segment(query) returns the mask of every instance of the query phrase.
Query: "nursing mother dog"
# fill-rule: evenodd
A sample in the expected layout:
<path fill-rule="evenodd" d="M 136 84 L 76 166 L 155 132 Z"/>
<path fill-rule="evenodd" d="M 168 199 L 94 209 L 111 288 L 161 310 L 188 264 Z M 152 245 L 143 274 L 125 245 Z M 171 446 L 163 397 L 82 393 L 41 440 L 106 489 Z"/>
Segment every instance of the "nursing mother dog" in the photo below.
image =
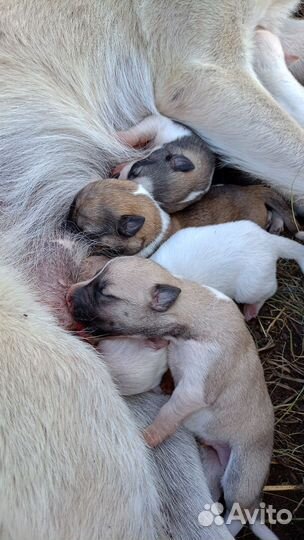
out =
<path fill-rule="evenodd" d="M 163 501 L 166 485 L 161 485 L 151 462 L 132 415 L 118 395 L 100 358 L 87 346 L 61 330 L 54 319 L 35 297 L 39 287 L 35 278 L 36 268 L 48 259 L 44 250 L 45 238 L 58 233 L 76 195 L 91 180 L 106 177 L 116 164 L 143 158 L 145 153 L 132 150 L 117 139 L 116 131 L 125 130 L 158 111 L 192 128 L 235 165 L 264 179 L 300 204 L 304 193 L 304 133 L 300 126 L 273 99 L 258 80 L 253 67 L 253 44 L 255 28 L 259 25 L 280 34 L 297 1 L 269 0 L 102 0 L 7 0 L 0 2 L 0 214 L 1 248 L 0 356 L 1 360 L 0 540 L 155 539 L 167 534 L 168 524 L 163 522 L 161 508 L 170 513 L 173 506 L 169 496 Z M 195 529 L 197 522 L 193 517 L 192 527 L 179 532 L 180 538 L 229 538 L 229 534 L 219 528 Z M 205 503 L 196 492 L 195 509 Z M 136 409 L 142 417 L 142 405 Z M 175 446 L 170 450 L 179 455 Z"/>

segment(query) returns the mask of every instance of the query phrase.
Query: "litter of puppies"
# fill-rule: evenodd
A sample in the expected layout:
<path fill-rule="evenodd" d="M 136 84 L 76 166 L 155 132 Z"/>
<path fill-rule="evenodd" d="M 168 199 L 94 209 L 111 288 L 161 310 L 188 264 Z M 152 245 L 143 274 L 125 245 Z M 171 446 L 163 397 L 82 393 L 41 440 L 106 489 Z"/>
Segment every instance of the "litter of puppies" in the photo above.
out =
<path fill-rule="evenodd" d="M 304 272 L 304 246 L 294 240 L 277 236 L 285 230 L 300 239 L 303 235 L 292 209 L 282 195 L 265 186 L 211 186 L 215 160 L 204 141 L 198 142 L 197 136 L 168 119 L 151 117 L 120 137 L 134 145 L 146 143 L 156 131 L 154 146 L 146 159 L 118 166 L 113 173 L 120 178 L 100 179 L 87 185 L 74 199 L 66 224 L 71 233 L 91 241 L 80 280 L 69 288 L 66 301 L 70 315 L 101 353 L 122 395 L 138 394 L 150 390 L 160 391 L 160 381 L 169 367 L 172 373 L 175 387 L 172 396 L 145 433 L 146 440 L 152 446 L 159 444 L 182 423 L 195 433 L 200 444 L 208 445 L 216 457 L 217 467 L 213 477 L 220 478 L 227 510 L 237 501 L 244 508 L 256 509 L 268 474 L 272 452 L 274 422 L 273 411 L 257 351 L 240 311 L 231 299 L 244 306 L 245 320 L 256 318 L 263 304 L 277 291 L 277 262 L 279 258 L 294 259 Z M 260 538 L 277 538 L 259 521 L 252 529 Z M 240 530 L 240 526 L 230 531 L 235 534 Z"/>

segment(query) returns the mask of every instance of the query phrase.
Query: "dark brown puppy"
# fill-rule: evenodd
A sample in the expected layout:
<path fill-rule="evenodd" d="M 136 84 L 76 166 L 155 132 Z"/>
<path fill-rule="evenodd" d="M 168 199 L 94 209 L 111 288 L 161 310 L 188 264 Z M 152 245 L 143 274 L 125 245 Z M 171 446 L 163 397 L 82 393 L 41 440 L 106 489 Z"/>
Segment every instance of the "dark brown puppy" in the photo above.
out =
<path fill-rule="evenodd" d="M 133 180 L 143 185 L 166 212 L 172 213 L 183 209 L 201 198 L 210 188 L 215 167 L 215 157 L 205 142 L 195 134 L 190 132 L 191 134 L 172 141 L 155 150 L 145 159 L 127 164 L 121 168 L 119 178 Z"/>
<path fill-rule="evenodd" d="M 282 196 L 270 188 L 261 185 L 245 186 L 226 185 L 222 186 L 214 186 L 200 201 L 171 216 L 172 223 L 171 227 L 174 232 L 182 228 L 197 226 L 213 225 L 233 221 L 250 220 L 256 223 L 263 228 L 274 234 L 280 234 L 283 230 L 285 225 L 288 230 L 294 235 L 298 230 L 291 210 L 288 204 Z"/>

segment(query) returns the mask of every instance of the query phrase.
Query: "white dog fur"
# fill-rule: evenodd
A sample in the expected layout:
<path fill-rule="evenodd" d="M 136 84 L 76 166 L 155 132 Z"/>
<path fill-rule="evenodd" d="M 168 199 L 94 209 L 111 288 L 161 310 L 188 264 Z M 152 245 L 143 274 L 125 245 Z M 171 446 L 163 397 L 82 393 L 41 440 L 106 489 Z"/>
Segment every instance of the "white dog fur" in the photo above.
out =
<path fill-rule="evenodd" d="M 209 140 L 210 144 L 235 165 L 265 179 L 288 195 L 295 193 L 300 199 L 304 192 L 304 131 L 280 106 L 257 79 L 253 67 L 254 32 L 258 24 L 279 33 L 297 2 L 293 0 L 213 0 L 177 0 L 173 2 L 120 0 L 76 0 L 72 3 L 58 0 L 8 0 L 0 5 L 0 135 L 1 253 L 11 266 L 5 272 L 8 280 L 17 265 L 26 281 L 35 273 L 37 259 L 44 260 L 44 240 L 59 228 L 76 194 L 91 180 L 104 177 L 115 164 L 140 158 L 142 154 L 124 146 L 114 132 L 138 124 L 147 115 L 158 112 L 185 123 Z M 21 333 L 19 315 L 9 319 L 19 301 L 18 285 L 13 277 L 8 298 L 1 313 L 7 329 L 0 339 L 1 366 L 0 375 L 3 428 L 6 437 L 0 448 L 10 460 L 3 473 L 0 511 L 1 539 L 30 540 L 104 537 L 102 526 L 108 510 L 112 525 L 111 538 L 126 538 L 128 527 L 132 527 L 130 539 L 157 537 L 158 505 L 154 481 L 149 471 L 145 451 L 123 404 L 96 354 L 60 330 L 48 317 L 25 333 Z M 48 426 L 61 426 L 57 446 L 51 442 L 57 431 L 48 430 L 47 445 L 43 453 L 42 417 Z M 67 507 L 60 496 L 62 483 L 74 488 Z M 72 375 L 79 384 L 70 396 L 63 378 Z M 33 368 L 33 358 L 39 359 L 38 367 L 45 366 L 43 384 Z M 66 458 L 71 448 L 78 453 L 73 467 L 67 467 Z M 200 532 L 204 538 L 220 538 L 218 529 Z M 116 491 L 108 480 L 117 464 Z M 19 406 L 25 388 L 29 389 L 22 411 Z M 92 409 L 98 421 L 92 433 Z M 29 448 L 26 461 L 20 454 L 21 449 Z M 15 505 L 20 493 L 25 493 L 20 506 Z M 92 480 L 87 490 L 83 484 L 85 477 Z M 2 399 L 12 388 L 11 401 Z M 18 490 L 14 482 L 13 473 L 18 481 Z M 92 386 L 98 390 L 91 395 Z M 54 505 L 48 495 L 56 499 Z"/>
<path fill-rule="evenodd" d="M 109 369 L 111 375 L 118 388 L 121 395 L 129 396 L 139 394 L 154 389 L 159 385 L 164 374 L 168 370 L 167 347 L 155 348 L 149 340 L 139 337 L 131 338 L 117 338 L 101 340 L 98 346 L 98 351 L 103 354 L 103 358 Z"/>

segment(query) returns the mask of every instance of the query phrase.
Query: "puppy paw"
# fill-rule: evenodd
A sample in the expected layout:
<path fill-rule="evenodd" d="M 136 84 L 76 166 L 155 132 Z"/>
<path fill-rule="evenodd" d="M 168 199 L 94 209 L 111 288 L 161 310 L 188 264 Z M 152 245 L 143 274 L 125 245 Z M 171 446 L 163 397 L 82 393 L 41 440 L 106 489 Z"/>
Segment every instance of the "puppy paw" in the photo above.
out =
<path fill-rule="evenodd" d="M 245 304 L 243 310 L 244 316 L 246 321 L 248 322 L 257 317 L 261 308 L 263 304 L 264 303 L 258 303 L 254 304 Z"/>
<path fill-rule="evenodd" d="M 162 437 L 161 433 L 152 426 L 149 426 L 144 432 L 144 438 L 147 444 L 152 448 L 154 448 L 158 446 L 164 439 L 164 437 Z"/>

